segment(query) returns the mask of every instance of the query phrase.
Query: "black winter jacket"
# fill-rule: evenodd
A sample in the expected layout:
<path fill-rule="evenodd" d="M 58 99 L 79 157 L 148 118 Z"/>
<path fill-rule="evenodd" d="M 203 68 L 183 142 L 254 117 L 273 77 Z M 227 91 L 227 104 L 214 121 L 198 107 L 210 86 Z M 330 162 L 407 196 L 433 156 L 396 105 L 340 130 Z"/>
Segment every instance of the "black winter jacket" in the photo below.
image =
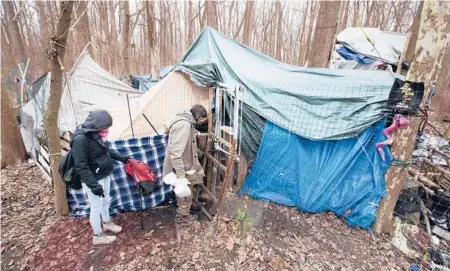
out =
<path fill-rule="evenodd" d="M 97 132 L 108 127 L 112 126 L 112 119 L 108 112 L 104 110 L 97 110 L 90 113 L 85 122 L 76 130 L 71 142 L 71 146 L 74 163 L 74 170 L 81 177 L 81 182 L 86 184 L 91 189 L 95 189 L 99 187 L 98 180 L 102 179 L 110 175 L 113 170 L 113 160 L 117 160 L 126 163 L 128 157 L 123 156 L 108 147 L 107 143 L 102 141 Z"/>

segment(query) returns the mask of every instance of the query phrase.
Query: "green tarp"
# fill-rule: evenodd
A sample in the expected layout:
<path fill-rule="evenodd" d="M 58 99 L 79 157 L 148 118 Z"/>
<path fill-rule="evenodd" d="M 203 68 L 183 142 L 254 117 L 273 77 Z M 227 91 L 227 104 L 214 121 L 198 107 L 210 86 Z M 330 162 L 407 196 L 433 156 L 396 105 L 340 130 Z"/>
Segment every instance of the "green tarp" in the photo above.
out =
<path fill-rule="evenodd" d="M 245 46 L 208 27 L 206 27 L 183 57 L 177 69 L 190 74 L 192 80 L 202 86 L 211 87 L 221 83 L 244 86 L 243 101 L 251 108 L 264 118 L 294 133 L 310 139 L 341 139 L 356 136 L 360 132 L 383 118 L 383 112 L 386 108 L 386 103 L 395 78 L 387 71 L 334 70 L 317 68 L 302 68 L 282 63 Z"/>

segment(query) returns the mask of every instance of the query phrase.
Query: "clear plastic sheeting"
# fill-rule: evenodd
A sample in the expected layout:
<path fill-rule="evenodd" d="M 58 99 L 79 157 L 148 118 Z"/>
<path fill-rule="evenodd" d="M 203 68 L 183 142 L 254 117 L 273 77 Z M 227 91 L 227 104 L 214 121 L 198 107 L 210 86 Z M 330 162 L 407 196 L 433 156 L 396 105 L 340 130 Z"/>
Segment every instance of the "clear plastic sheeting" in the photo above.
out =
<path fill-rule="evenodd" d="M 382 161 L 378 152 L 375 147 L 376 143 L 385 140 L 383 133 L 385 121 L 380 121 L 354 138 L 341 140 L 313 141 L 291 133 L 270 122 L 266 122 L 266 126 L 255 163 L 240 192 L 262 200 L 266 200 L 289 206 L 295 206 L 304 212 L 316 212 L 333 211 L 339 216 L 345 216 L 348 225 L 361 227 L 369 229 L 376 217 L 376 208 L 381 198 L 385 196 L 385 184 L 384 175 L 392 159 L 389 149 L 384 146 L 387 156 L 386 162 Z"/>
<path fill-rule="evenodd" d="M 333 140 L 354 137 L 365 129 L 384 118 L 383 112 L 386 108 L 386 104 L 394 79 L 390 73 L 382 71 L 346 70 L 336 70 L 316 68 L 302 68 L 277 61 L 237 42 L 226 36 L 210 28 L 206 27 L 186 53 L 177 69 L 189 74 L 194 82 L 202 86 L 209 87 L 224 83 L 232 85 L 239 85 L 244 87 L 244 94 L 242 100 L 262 117 L 280 126 L 306 138 L 321 140 L 326 139 Z"/>

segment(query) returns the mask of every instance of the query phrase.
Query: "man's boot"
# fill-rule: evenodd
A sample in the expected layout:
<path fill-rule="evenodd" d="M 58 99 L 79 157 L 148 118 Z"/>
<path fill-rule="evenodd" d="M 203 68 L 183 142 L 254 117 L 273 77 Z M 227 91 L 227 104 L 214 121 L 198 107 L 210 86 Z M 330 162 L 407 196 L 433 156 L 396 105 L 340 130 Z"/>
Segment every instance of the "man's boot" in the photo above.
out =
<path fill-rule="evenodd" d="M 185 216 L 176 214 L 176 223 L 179 224 L 184 224 L 199 220 L 198 219 L 198 217 L 199 216 L 190 214 Z"/>

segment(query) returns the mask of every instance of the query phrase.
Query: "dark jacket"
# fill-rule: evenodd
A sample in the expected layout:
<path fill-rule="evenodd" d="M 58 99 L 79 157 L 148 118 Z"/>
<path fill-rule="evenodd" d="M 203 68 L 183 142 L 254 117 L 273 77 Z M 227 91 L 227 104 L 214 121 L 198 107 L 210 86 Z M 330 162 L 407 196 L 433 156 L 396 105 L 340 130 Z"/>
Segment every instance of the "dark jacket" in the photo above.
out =
<path fill-rule="evenodd" d="M 99 187 L 98 180 L 102 179 L 110 175 L 113 170 L 113 159 L 126 163 L 128 157 L 123 156 L 108 147 L 107 143 L 102 141 L 97 132 L 101 130 L 112 126 L 112 119 L 108 112 L 104 110 L 95 110 L 97 111 L 90 112 L 88 117 L 84 123 L 76 130 L 71 143 L 72 152 L 74 163 L 74 170 L 81 177 L 81 182 L 86 184 L 91 189 L 95 189 Z"/>

